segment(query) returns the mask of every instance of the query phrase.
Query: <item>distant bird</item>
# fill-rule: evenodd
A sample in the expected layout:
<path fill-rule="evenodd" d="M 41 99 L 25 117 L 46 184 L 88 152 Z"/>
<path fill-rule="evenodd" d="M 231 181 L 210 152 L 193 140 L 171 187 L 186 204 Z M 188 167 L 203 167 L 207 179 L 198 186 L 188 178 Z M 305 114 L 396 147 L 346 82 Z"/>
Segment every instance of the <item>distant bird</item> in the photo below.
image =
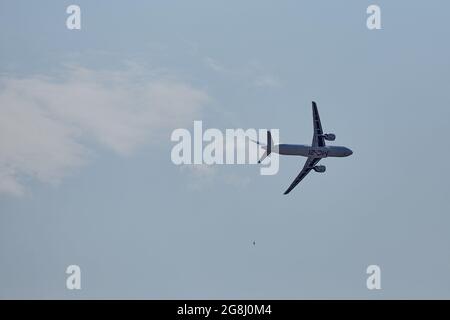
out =
<path fill-rule="evenodd" d="M 253 245 L 257 244 L 255 243 L 257 242 L 253 241 Z"/>

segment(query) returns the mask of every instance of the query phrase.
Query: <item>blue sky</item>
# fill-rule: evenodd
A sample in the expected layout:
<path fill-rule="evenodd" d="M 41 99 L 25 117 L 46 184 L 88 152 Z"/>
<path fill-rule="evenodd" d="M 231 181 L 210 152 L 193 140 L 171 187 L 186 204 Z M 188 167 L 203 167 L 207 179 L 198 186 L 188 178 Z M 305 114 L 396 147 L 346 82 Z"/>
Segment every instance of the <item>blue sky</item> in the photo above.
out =
<path fill-rule="evenodd" d="M 448 213 L 449 150 L 445 142 L 449 125 L 450 82 L 448 2 L 436 1 L 283 1 L 214 2 L 210 1 L 134 1 L 76 1 L 81 8 L 82 30 L 70 31 L 65 27 L 67 1 L 1 1 L 0 11 L 0 298 L 47 298 L 446 298 L 450 297 Z M 260 176 L 258 166 L 216 166 L 207 170 L 180 169 L 170 161 L 170 133 L 178 127 L 192 129 L 194 120 L 202 120 L 205 128 L 279 128 L 282 143 L 309 143 L 312 137 L 311 100 L 317 101 L 325 130 L 337 134 L 336 144 L 349 146 L 355 153 L 346 159 L 325 159 L 326 174 L 310 174 L 288 197 L 282 194 L 303 166 L 304 158 L 281 157 L 277 176 Z M 67 291 L 65 268 L 72 263 L 82 267 L 82 291 Z M 377 263 L 382 269 L 382 291 L 369 291 L 366 287 L 366 266 Z M 382 8 L 382 30 L 369 31 L 366 27 L 366 6 L 375 3 Z"/>

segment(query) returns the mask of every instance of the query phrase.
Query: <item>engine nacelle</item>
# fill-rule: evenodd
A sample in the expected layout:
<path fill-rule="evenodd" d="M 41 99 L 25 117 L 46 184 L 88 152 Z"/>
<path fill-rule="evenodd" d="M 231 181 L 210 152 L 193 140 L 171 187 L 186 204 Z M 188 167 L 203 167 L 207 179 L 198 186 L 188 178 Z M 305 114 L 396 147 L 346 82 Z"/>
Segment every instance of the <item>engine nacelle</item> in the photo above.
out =
<path fill-rule="evenodd" d="M 317 165 L 319 166 L 314 166 L 313 168 L 315 172 L 324 173 L 326 171 L 326 167 L 323 165 Z"/>
<path fill-rule="evenodd" d="M 323 136 L 325 140 L 330 141 L 334 141 L 336 139 L 336 135 L 332 133 L 327 133 L 329 134 L 324 134 Z"/>

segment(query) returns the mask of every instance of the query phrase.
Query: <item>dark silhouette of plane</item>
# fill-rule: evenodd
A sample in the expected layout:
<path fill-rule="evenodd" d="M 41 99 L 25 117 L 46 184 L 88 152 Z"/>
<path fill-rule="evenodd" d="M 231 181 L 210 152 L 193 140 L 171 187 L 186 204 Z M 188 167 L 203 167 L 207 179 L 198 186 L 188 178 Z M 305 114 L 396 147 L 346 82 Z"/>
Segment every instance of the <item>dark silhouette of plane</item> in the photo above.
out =
<path fill-rule="evenodd" d="M 296 144 L 282 144 L 274 145 L 270 131 L 267 132 L 267 145 L 264 145 L 259 142 L 255 142 L 262 147 L 265 151 L 262 157 L 258 162 L 259 164 L 262 161 L 273 152 L 283 155 L 290 155 L 307 157 L 304 167 L 289 187 L 283 194 L 287 194 L 293 190 L 306 176 L 311 170 L 322 173 L 326 171 L 326 167 L 322 165 L 317 165 L 320 160 L 327 157 L 346 157 L 351 155 L 354 153 L 349 148 L 341 146 L 326 146 L 325 141 L 333 141 L 336 139 L 336 135 L 332 133 L 323 134 L 323 132 L 320 118 L 316 103 L 313 100 L 312 104 L 313 122 L 313 128 L 314 130 L 312 144 L 310 145 Z"/>

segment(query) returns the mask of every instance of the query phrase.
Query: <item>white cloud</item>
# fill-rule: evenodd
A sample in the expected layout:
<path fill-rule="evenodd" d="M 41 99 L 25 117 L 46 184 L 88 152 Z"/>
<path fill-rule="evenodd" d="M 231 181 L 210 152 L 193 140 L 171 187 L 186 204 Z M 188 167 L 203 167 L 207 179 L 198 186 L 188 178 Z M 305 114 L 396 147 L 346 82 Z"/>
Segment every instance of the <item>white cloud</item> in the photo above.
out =
<path fill-rule="evenodd" d="M 282 86 L 279 80 L 273 76 L 269 75 L 264 75 L 256 78 L 254 82 L 254 85 L 258 87 L 273 87 L 273 88 Z"/>
<path fill-rule="evenodd" d="M 206 93 L 181 82 L 163 77 L 143 80 L 142 74 L 136 74 L 132 71 L 118 71 L 114 72 L 96 71 L 80 68 L 69 68 L 64 76 L 53 77 L 35 76 L 19 78 L 1 76 L 0 81 L 0 193 L 20 195 L 25 192 L 25 180 L 34 179 L 46 183 L 56 184 L 73 169 L 88 162 L 94 144 L 111 150 L 120 155 L 130 155 L 139 147 L 147 143 L 167 129 L 184 125 L 198 115 L 209 99 Z"/>
<path fill-rule="evenodd" d="M 206 66 L 216 72 L 220 73 L 224 73 L 231 72 L 216 60 L 210 57 L 205 57 L 204 61 Z"/>
<path fill-rule="evenodd" d="M 187 172 L 190 179 L 189 183 L 188 183 L 187 187 L 192 190 L 200 190 L 210 185 L 214 180 L 217 174 L 217 167 L 210 165 L 201 164 L 197 165 L 183 165 L 179 167 L 182 172 Z"/>
<path fill-rule="evenodd" d="M 267 72 L 261 64 L 257 62 L 253 61 L 247 64 L 240 67 L 226 67 L 221 63 L 215 59 L 208 56 L 204 58 L 204 64 L 210 69 L 215 72 L 219 74 L 228 76 L 233 77 L 233 80 L 240 79 L 240 80 L 248 83 L 253 86 L 261 88 L 274 88 L 281 87 L 281 81 L 276 77 Z"/>
<path fill-rule="evenodd" d="M 187 173 L 189 180 L 187 185 L 188 189 L 196 191 L 211 187 L 211 185 L 215 184 L 217 185 L 224 184 L 239 188 L 244 188 L 248 186 L 251 181 L 250 177 L 227 172 L 223 171 L 224 167 L 223 165 L 214 165 L 199 164 L 195 165 L 181 165 L 180 168 L 181 172 Z"/>

